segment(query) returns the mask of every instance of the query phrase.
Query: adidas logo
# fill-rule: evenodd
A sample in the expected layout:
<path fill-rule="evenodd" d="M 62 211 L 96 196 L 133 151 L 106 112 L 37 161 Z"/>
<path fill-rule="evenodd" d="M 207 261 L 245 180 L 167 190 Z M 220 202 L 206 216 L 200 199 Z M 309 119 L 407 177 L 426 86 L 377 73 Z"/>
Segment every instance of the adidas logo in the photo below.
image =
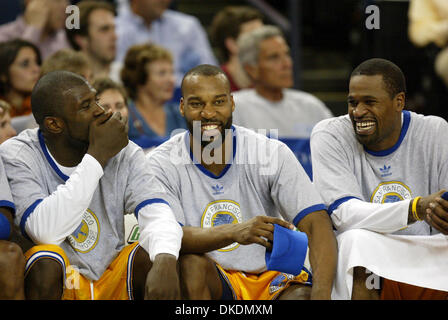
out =
<path fill-rule="evenodd" d="M 391 171 L 390 173 L 391 167 L 392 166 L 388 166 L 384 165 L 381 169 L 380 167 L 379 169 L 381 173 L 381 177 L 384 177 L 392 175 Z"/>
<path fill-rule="evenodd" d="M 225 187 L 221 186 L 220 187 L 217 183 L 217 185 L 213 186 L 210 187 L 212 188 L 214 192 L 213 191 L 213 195 L 218 195 L 223 193 L 223 188 Z"/>

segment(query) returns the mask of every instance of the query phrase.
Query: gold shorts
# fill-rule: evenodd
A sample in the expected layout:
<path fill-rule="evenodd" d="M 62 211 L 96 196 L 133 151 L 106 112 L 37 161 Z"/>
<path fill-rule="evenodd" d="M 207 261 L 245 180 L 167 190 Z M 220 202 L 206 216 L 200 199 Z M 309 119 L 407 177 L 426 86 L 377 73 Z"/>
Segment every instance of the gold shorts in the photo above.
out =
<path fill-rule="evenodd" d="M 80 274 L 76 268 L 71 265 L 65 253 L 62 248 L 56 245 L 39 245 L 33 247 L 25 253 L 26 264 L 25 277 L 34 263 L 43 258 L 49 258 L 54 260 L 61 264 L 64 271 L 65 269 L 63 283 L 64 283 L 63 300 L 126 300 L 133 299 L 132 290 L 132 270 L 135 253 L 139 246 L 137 242 L 125 247 L 106 269 L 101 278 L 95 281 L 89 279 Z"/>
<path fill-rule="evenodd" d="M 276 271 L 268 271 L 258 274 L 253 274 L 237 271 L 225 270 L 217 264 L 219 270 L 232 291 L 233 297 L 236 300 L 272 300 L 277 298 L 279 294 L 293 283 L 298 283 L 307 285 L 311 285 L 311 274 L 306 269 L 302 269 L 301 273 L 296 276 Z"/>

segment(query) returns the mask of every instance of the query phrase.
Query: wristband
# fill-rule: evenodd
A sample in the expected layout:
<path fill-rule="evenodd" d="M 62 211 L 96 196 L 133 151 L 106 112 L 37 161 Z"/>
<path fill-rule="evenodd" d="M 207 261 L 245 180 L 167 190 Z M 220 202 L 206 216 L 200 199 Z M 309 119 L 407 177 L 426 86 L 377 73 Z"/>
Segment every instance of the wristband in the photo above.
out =
<path fill-rule="evenodd" d="M 419 196 L 415 198 L 414 197 L 412 204 L 412 215 L 416 221 L 422 221 L 422 219 L 420 219 L 417 213 L 417 207 L 418 201 L 419 201 L 421 197 Z"/>
<path fill-rule="evenodd" d="M 5 240 L 9 239 L 9 238 L 11 231 L 10 223 L 8 219 L 2 214 L 0 212 L 0 240 Z"/>

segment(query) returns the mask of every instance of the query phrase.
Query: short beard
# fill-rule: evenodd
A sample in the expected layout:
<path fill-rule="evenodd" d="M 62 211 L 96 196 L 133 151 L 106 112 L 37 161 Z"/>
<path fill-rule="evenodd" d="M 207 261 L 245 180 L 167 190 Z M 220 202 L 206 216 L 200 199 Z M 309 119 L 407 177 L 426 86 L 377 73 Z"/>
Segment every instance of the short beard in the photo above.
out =
<path fill-rule="evenodd" d="M 222 125 L 221 138 L 221 143 L 225 142 L 225 138 L 227 131 L 231 128 L 233 121 L 233 116 L 231 115 L 225 124 Z M 200 125 L 199 127 L 199 131 L 201 134 L 200 139 L 201 147 L 203 148 L 207 146 L 211 143 L 216 143 L 215 140 L 220 140 L 218 139 L 211 139 L 210 141 L 204 140 L 202 134 L 201 127 Z M 187 127 L 190 133 L 193 137 L 194 139 L 194 136 L 195 138 L 193 120 L 193 122 L 187 122 Z M 201 125 L 204 123 L 208 123 L 207 122 L 201 121 Z M 212 122 L 217 122 L 215 121 L 209 121 Z"/>

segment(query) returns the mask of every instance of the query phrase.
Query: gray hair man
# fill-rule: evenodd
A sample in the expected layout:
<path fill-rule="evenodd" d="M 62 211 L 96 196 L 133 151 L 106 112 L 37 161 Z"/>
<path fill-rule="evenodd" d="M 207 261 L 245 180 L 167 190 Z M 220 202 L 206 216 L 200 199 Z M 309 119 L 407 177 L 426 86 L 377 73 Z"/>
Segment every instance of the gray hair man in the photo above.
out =
<path fill-rule="evenodd" d="M 238 106 L 234 115 L 235 123 L 253 129 L 278 129 L 279 137 L 309 138 L 313 126 L 321 120 L 332 116 L 331 111 L 319 99 L 308 93 L 293 89 L 293 63 L 290 53 L 290 49 L 280 29 L 276 26 L 266 25 L 243 35 L 238 41 L 239 59 L 246 72 L 253 82 L 254 88 L 242 90 L 234 94 L 235 102 Z"/>

